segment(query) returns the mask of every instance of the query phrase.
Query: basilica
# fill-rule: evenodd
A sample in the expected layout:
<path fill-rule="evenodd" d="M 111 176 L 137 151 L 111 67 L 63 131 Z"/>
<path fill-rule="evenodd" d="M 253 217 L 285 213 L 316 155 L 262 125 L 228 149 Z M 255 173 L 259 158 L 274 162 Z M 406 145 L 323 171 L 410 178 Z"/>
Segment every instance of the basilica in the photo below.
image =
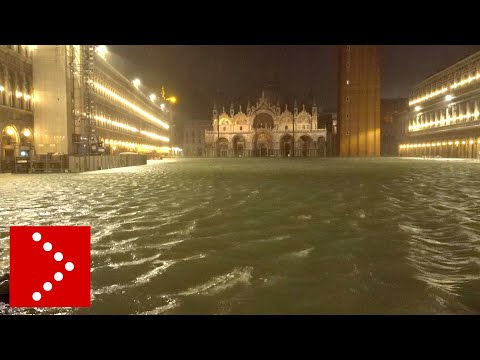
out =
<path fill-rule="evenodd" d="M 262 94 L 253 106 L 248 102 L 245 113 L 240 105 L 237 112 L 232 103 L 228 115 L 223 107 L 221 114 L 214 105 L 212 123 L 213 129 L 205 131 L 206 155 L 214 157 L 321 157 L 326 156 L 326 128 L 318 128 L 318 109 L 314 102 L 309 112 L 305 108 L 304 104 L 300 110 L 295 101 L 292 113 L 285 104 L 283 111 L 279 102 L 266 95 L 263 91 Z"/>

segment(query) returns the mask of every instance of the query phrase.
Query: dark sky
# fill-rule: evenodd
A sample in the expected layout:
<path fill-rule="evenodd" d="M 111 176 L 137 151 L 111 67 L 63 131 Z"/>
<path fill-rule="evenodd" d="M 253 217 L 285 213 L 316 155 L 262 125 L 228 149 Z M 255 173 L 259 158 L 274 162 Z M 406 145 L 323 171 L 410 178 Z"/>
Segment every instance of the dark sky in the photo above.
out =
<path fill-rule="evenodd" d="M 202 46 L 198 45 L 158 45 L 153 46 L 119 45 L 110 45 L 109 61 L 128 77 L 139 77 L 145 86 L 145 93 L 156 89 L 158 94 L 163 84 L 168 94 L 174 94 L 179 98 L 178 111 L 183 112 L 204 113 L 209 116 L 215 95 L 219 89 L 227 98 L 252 97 L 270 80 L 278 80 L 282 94 L 289 98 L 297 97 L 300 101 L 312 92 L 318 105 L 327 110 L 334 110 L 336 106 L 336 47 L 329 45 L 254 45 L 250 46 L 240 45 L 225 46 L 217 45 Z M 480 50 L 480 45 L 383 45 L 381 49 L 382 97 L 408 97 L 411 87 L 428 76 L 468 55 Z"/>

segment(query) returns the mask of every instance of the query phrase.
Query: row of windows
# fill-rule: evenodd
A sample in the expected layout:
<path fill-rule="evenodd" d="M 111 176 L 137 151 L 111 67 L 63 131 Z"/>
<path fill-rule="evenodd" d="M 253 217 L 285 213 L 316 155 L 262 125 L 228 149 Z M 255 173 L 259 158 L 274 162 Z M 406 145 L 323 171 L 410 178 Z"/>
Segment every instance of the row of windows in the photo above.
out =
<path fill-rule="evenodd" d="M 409 122 L 409 131 L 417 131 L 428 128 L 435 127 L 439 127 L 479 120 L 480 118 L 480 114 L 478 106 L 479 104 L 477 100 L 471 100 L 460 103 L 454 104 L 442 109 L 420 114 Z"/>
<path fill-rule="evenodd" d="M 440 90 L 444 88 L 448 88 L 453 85 L 471 77 L 475 77 L 480 71 L 480 61 L 476 61 L 475 63 L 469 64 L 464 66 L 460 69 L 455 70 L 450 73 L 445 75 L 441 78 L 421 88 L 416 90 L 413 95 L 414 99 L 425 95 L 428 93 L 433 93 Z"/>
<path fill-rule="evenodd" d="M 142 130 L 154 133 L 157 131 L 149 128 L 145 129 L 146 128 L 139 128 L 130 122 L 129 119 L 123 116 L 118 116 L 112 117 L 108 114 L 101 111 L 99 111 L 96 118 L 94 117 L 95 126 L 100 127 L 105 129 L 119 131 L 131 134 L 137 132 L 132 129 L 134 128 L 138 130 Z M 130 127 L 132 130 L 129 130 Z"/>
<path fill-rule="evenodd" d="M 311 129 L 311 126 L 309 125 L 300 125 L 295 128 L 299 129 Z M 269 129 L 272 128 L 267 125 L 263 124 L 259 124 L 258 128 L 265 128 Z M 287 125 L 285 125 L 285 130 L 288 130 L 289 128 L 289 126 Z M 227 131 L 227 127 L 224 126 L 223 129 L 223 131 Z M 239 130 L 241 131 L 243 130 L 242 126 L 240 126 Z M 278 125 L 275 125 L 275 129 L 278 130 Z"/>
<path fill-rule="evenodd" d="M 124 92 L 112 87 L 109 82 L 105 81 L 102 77 L 98 77 L 95 81 L 100 85 L 116 95 L 126 100 L 145 111 L 150 112 L 148 109 L 145 109 L 143 104 L 138 104 L 134 101 L 132 101 L 132 94 L 125 94 Z M 110 93 L 100 88 L 93 86 L 93 92 L 113 102 L 119 106 L 131 112 L 131 109 L 126 103 L 120 102 Z M 151 114 L 154 115 L 156 114 Z"/>
<path fill-rule="evenodd" d="M 29 92 L 25 94 L 18 90 L 14 91 L 9 91 L 7 92 L 5 88 L 0 84 L 0 105 L 9 106 L 16 108 L 25 110 L 30 111 L 32 110 L 32 100 L 29 94 Z"/>

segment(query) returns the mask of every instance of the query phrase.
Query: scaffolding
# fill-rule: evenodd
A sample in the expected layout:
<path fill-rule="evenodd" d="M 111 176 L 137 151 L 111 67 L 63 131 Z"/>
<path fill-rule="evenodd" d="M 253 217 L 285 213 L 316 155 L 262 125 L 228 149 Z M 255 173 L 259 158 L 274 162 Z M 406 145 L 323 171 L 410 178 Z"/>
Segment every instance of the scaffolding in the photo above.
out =
<path fill-rule="evenodd" d="M 74 150 L 74 154 L 79 155 L 92 155 L 96 153 L 98 148 L 98 138 L 96 130 L 94 114 L 96 113 L 94 97 L 94 85 L 93 81 L 94 77 L 95 57 L 95 46 L 91 45 L 70 46 L 70 67 L 72 83 L 72 113 L 74 121 L 74 132 L 73 136 Z"/>

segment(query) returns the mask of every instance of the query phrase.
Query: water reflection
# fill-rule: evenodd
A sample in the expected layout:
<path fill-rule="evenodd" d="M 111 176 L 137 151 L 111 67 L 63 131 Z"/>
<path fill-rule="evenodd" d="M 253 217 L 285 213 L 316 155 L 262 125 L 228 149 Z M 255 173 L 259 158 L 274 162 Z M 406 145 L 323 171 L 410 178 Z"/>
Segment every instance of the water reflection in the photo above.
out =
<path fill-rule="evenodd" d="M 164 161 L 144 167 L 126 168 L 80 174 L 0 175 L 0 270 L 8 266 L 8 225 L 92 225 L 92 307 L 88 309 L 16 309 L 17 313 L 187 314 L 314 313 L 466 313 L 479 312 L 480 278 L 479 163 L 444 162 L 424 160 L 270 159 L 184 159 Z"/>

